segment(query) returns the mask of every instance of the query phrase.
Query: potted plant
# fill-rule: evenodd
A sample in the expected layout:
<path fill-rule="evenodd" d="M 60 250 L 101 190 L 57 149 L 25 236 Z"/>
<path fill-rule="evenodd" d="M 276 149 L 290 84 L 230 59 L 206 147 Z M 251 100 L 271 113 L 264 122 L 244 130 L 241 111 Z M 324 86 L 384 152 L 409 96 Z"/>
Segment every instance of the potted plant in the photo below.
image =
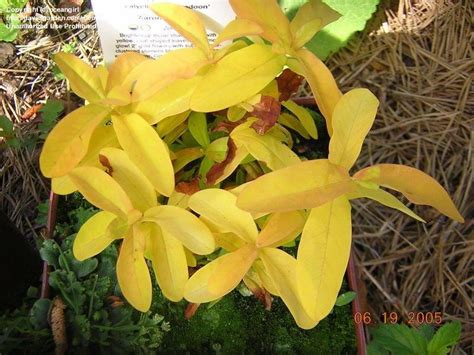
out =
<path fill-rule="evenodd" d="M 429 176 L 415 169 L 399 165 L 380 165 L 363 169 L 351 177 L 349 171 L 353 165 L 376 115 L 379 100 L 367 89 L 354 89 L 342 95 L 331 73 L 319 59 L 304 47 L 319 29 L 338 18 L 338 14 L 319 0 L 304 4 L 290 23 L 275 1 L 230 0 L 237 16 L 210 45 L 201 18 L 190 9 L 171 4 L 155 4 L 150 7 L 195 46 L 191 48 L 180 49 L 153 60 L 136 53 L 124 53 L 109 67 L 91 68 L 75 57 L 65 53 L 55 55 L 55 62 L 70 81 L 71 88 L 89 103 L 62 119 L 47 138 L 40 159 L 41 171 L 51 179 L 54 193 L 64 195 L 78 190 L 90 203 L 102 209 L 84 224 L 74 242 L 73 251 L 76 258 L 82 260 L 95 256 L 117 239 L 122 239 L 116 270 L 119 284 L 125 299 L 138 310 L 146 312 L 152 303 L 152 282 L 146 260 L 150 260 L 161 292 L 171 301 L 185 299 L 194 305 L 216 301 L 236 288 L 242 282 L 266 304 L 274 296 L 282 298 L 300 328 L 311 329 L 330 313 L 337 299 L 349 259 L 351 243 L 350 199 L 366 197 L 422 220 L 381 186 L 398 190 L 414 203 L 431 205 L 454 220 L 463 221 L 461 216 L 443 188 Z M 329 138 L 328 159 L 309 159 L 299 156 L 291 148 L 297 140 L 313 141 L 326 133 L 309 111 L 290 99 L 292 81 L 300 76 L 308 80 Z"/>

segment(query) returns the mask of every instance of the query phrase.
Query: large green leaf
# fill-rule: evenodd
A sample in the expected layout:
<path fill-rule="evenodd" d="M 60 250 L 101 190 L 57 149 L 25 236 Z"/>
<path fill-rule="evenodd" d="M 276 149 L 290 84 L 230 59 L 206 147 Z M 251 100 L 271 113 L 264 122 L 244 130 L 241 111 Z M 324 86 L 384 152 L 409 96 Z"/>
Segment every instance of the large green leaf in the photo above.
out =
<path fill-rule="evenodd" d="M 381 0 L 360 0 L 356 1 L 350 0 L 324 0 L 325 3 L 342 15 L 341 18 L 325 27 L 315 35 L 311 41 L 306 44 L 306 47 L 318 56 L 322 60 L 326 59 L 330 54 L 335 52 L 344 47 L 355 32 L 363 30 L 367 22 L 372 16 Z M 280 5 L 288 16 L 291 17 L 296 13 L 297 9 L 307 2 L 307 0 L 279 0 Z"/>

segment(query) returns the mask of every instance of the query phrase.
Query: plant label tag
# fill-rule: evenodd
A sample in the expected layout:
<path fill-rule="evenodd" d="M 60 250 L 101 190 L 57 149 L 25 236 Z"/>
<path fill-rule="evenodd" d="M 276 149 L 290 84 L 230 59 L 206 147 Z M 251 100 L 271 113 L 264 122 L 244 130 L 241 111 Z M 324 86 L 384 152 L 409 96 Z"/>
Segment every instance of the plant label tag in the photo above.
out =
<path fill-rule="evenodd" d="M 148 7 L 159 0 L 91 0 L 96 19 L 102 48 L 106 64 L 110 64 L 119 55 L 125 52 L 134 51 L 156 58 L 172 50 L 191 46 L 191 44 L 160 18 Z M 208 32 L 208 36 L 211 42 L 216 36 L 216 32 L 220 31 L 224 26 L 235 18 L 235 14 L 227 0 L 172 0 L 173 3 L 185 6 L 201 13 Z"/>

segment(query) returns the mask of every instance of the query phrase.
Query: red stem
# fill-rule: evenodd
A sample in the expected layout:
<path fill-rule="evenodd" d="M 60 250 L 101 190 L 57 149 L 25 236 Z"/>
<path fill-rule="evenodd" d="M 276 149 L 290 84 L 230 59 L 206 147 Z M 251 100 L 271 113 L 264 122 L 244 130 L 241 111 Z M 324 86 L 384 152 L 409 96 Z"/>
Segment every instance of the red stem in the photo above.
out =
<path fill-rule="evenodd" d="M 350 289 L 355 292 L 356 292 L 356 296 L 352 303 L 352 312 L 354 316 L 358 311 L 360 314 L 361 310 L 359 296 L 358 277 L 356 269 L 355 258 L 353 251 L 351 250 L 347 272 L 347 277 Z M 358 355 L 366 355 L 367 352 L 366 347 L 366 341 L 364 327 L 363 322 L 357 323 L 354 322 L 357 343 Z"/>
<path fill-rule="evenodd" d="M 57 210 L 58 200 L 58 196 L 51 191 L 50 196 L 48 208 L 47 222 L 46 227 L 46 232 L 45 239 L 54 239 L 54 230 L 56 223 Z M 49 284 L 49 275 L 50 267 L 45 260 L 43 266 L 42 281 L 40 298 L 49 298 L 50 289 Z"/>

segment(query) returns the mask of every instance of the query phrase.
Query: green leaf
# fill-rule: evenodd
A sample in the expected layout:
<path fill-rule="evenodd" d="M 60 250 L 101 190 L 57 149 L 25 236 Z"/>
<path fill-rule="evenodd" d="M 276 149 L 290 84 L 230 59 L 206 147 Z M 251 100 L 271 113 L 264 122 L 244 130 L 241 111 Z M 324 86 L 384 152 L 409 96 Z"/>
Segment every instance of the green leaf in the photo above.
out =
<path fill-rule="evenodd" d="M 38 126 L 41 132 L 42 138 L 45 138 L 47 134 L 54 126 L 61 113 L 64 111 L 64 106 L 62 102 L 58 100 L 53 99 L 49 99 L 43 106 L 40 110 L 42 117 L 42 123 Z"/>
<path fill-rule="evenodd" d="M 8 5 L 12 8 L 18 9 L 22 9 L 26 4 L 29 1 L 27 0 L 7 0 L 6 2 L 10 4 Z"/>
<path fill-rule="evenodd" d="M 97 267 L 98 265 L 98 261 L 96 258 L 88 259 L 83 261 L 79 261 L 74 258 L 73 257 L 70 263 L 71 268 L 76 274 L 78 278 L 82 278 L 88 275 L 94 271 Z"/>
<path fill-rule="evenodd" d="M 0 41 L 11 42 L 15 40 L 19 32 L 18 27 L 21 23 L 18 16 L 19 15 L 13 14 L 5 16 L 7 17 L 7 24 L 1 23 L 0 21 Z"/>
<path fill-rule="evenodd" d="M 428 324 L 422 324 L 418 329 L 421 334 L 429 341 L 431 340 L 435 332 L 435 328 L 432 325 Z"/>
<path fill-rule="evenodd" d="M 45 261 L 56 269 L 59 265 L 59 261 L 58 261 L 60 253 L 60 251 L 59 247 L 55 241 L 51 240 L 45 240 L 40 250 L 40 255 L 43 261 Z"/>
<path fill-rule="evenodd" d="M 338 296 L 338 297 L 335 304 L 337 306 L 342 306 L 346 305 L 350 303 L 354 300 L 356 296 L 356 292 L 350 291 L 348 291 Z"/>
<path fill-rule="evenodd" d="M 50 286 L 55 289 L 60 291 L 62 297 L 69 306 L 77 312 L 84 305 L 86 301 L 85 288 L 77 279 L 75 273 L 71 271 L 61 270 L 57 270 L 50 273 L 49 282 Z"/>
<path fill-rule="evenodd" d="M 404 324 L 384 324 L 373 330 L 372 334 L 373 340 L 370 345 L 372 345 L 377 348 L 381 348 L 398 355 L 427 355 L 427 340 L 420 332 L 415 329 L 410 328 Z"/>
<path fill-rule="evenodd" d="M 227 147 L 228 141 L 228 137 L 224 137 L 215 140 L 208 146 L 205 153 L 206 157 L 217 163 L 224 161 L 227 155 L 228 145 Z"/>
<path fill-rule="evenodd" d="M 38 299 L 33 305 L 30 311 L 30 322 L 35 329 L 43 329 L 48 328 L 49 324 L 48 323 L 48 314 L 50 310 L 52 302 L 48 299 Z"/>
<path fill-rule="evenodd" d="M 14 133 L 13 124 L 6 116 L 2 115 L 1 117 L 0 115 L 0 129 L 1 129 L 0 133 L 0 137 L 8 137 L 13 136 Z"/>
<path fill-rule="evenodd" d="M 361 0 L 357 1 L 349 0 L 324 0 L 325 3 L 342 15 L 341 18 L 325 27 L 315 35 L 311 41 L 306 44 L 306 47 L 318 56 L 322 60 L 326 59 L 330 54 L 335 52 L 346 45 L 353 34 L 364 29 L 367 21 L 371 18 L 373 14 L 376 10 L 380 0 Z M 281 5 L 290 15 L 306 1 L 298 0 L 280 0 Z"/>
<path fill-rule="evenodd" d="M 60 66 L 54 65 L 52 68 L 52 72 L 56 81 L 66 80 L 66 77 L 62 72 L 59 67 Z"/>
<path fill-rule="evenodd" d="M 206 115 L 201 112 L 193 112 L 189 117 L 188 122 L 188 126 L 191 133 L 195 140 L 205 149 L 210 143 L 209 132 L 208 134 Z"/>
<path fill-rule="evenodd" d="M 454 321 L 456 322 L 447 323 L 440 328 L 435 334 L 431 340 L 428 345 L 428 355 L 442 355 L 450 353 L 450 347 L 456 344 L 459 340 L 461 333 L 462 328 L 460 321 Z"/>
<path fill-rule="evenodd" d="M 201 162 L 199 169 L 199 183 L 200 189 L 204 189 L 208 187 L 207 186 L 206 180 L 207 180 L 206 176 L 209 171 L 214 164 L 214 162 L 210 159 L 206 157 L 204 157 Z"/>
<path fill-rule="evenodd" d="M 0 137 L 3 137 L 5 142 L 6 142 L 6 145 L 12 148 L 18 148 L 22 145 L 21 144 L 18 138 L 16 138 L 14 130 L 14 126 L 13 124 L 6 116 L 2 115 L 1 117 L 0 115 Z"/>
<path fill-rule="evenodd" d="M 390 355 L 390 353 L 377 343 L 373 341 L 367 345 L 367 355 Z"/>

